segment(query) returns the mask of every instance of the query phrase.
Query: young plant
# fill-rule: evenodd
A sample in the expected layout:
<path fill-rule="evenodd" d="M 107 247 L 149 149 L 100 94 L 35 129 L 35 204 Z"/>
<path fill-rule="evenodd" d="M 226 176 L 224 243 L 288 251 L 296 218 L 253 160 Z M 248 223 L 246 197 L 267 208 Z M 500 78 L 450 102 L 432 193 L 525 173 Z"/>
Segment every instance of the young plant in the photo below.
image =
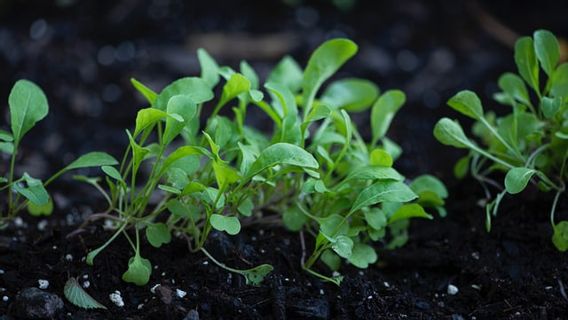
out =
<path fill-rule="evenodd" d="M 8 194 L 7 201 L 7 209 L 0 214 L 0 227 L 4 227 L 9 222 L 23 209 L 27 207 L 29 213 L 34 216 L 51 215 L 53 208 L 53 203 L 45 188 L 48 185 L 65 172 L 75 169 L 115 164 L 116 160 L 107 154 L 96 152 L 84 155 L 46 180 L 45 184 L 38 179 L 32 177 L 25 171 L 20 178 L 15 178 L 16 161 L 20 144 L 25 134 L 29 131 L 48 114 L 48 104 L 46 96 L 37 85 L 27 80 L 19 80 L 14 85 L 9 96 L 9 107 L 11 132 L 0 130 L 0 151 L 11 156 L 6 177 L 0 177 L 1 190 L 7 190 Z"/>
<path fill-rule="evenodd" d="M 567 163 L 568 159 L 568 64 L 559 64 L 559 46 L 556 38 L 550 31 L 540 30 L 534 33 L 533 37 L 522 37 L 516 43 L 514 56 L 519 74 L 506 73 L 499 78 L 498 84 L 501 91 L 493 96 L 498 103 L 511 107 L 511 111 L 504 116 L 498 117 L 492 112 L 485 112 L 478 96 L 472 91 L 461 91 L 448 101 L 449 107 L 476 121 L 473 127 L 473 134 L 479 138 L 481 146 L 467 136 L 457 121 L 443 118 L 435 126 L 434 135 L 443 144 L 470 150 L 469 154 L 458 161 L 455 166 L 455 175 L 461 178 L 467 174 L 468 168 L 474 178 L 480 181 L 486 193 L 486 229 L 491 230 L 491 218 L 496 216 L 501 201 L 505 194 L 517 194 L 524 190 L 530 182 L 536 185 L 542 191 L 555 193 L 550 212 L 550 219 L 553 229 L 552 243 L 561 251 L 568 251 L 568 221 L 555 222 L 555 212 L 560 196 L 565 192 L 568 179 Z M 502 172 L 506 173 L 503 185 L 491 178 L 493 172 Z M 491 200 L 490 186 L 498 190 L 496 197 Z"/>

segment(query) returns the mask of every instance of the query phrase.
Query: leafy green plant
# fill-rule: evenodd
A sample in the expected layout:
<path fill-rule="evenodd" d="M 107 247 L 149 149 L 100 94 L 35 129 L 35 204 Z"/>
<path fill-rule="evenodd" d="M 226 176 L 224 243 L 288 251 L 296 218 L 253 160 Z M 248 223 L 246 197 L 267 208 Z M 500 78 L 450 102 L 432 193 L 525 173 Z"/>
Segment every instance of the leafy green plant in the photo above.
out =
<path fill-rule="evenodd" d="M 119 167 L 103 166 L 108 193 L 92 178 L 81 178 L 103 192 L 108 201 L 110 217 L 117 222 L 117 230 L 107 243 L 89 253 L 86 261 L 91 264 L 96 255 L 120 234 L 125 234 L 135 252 L 122 279 L 139 285 L 147 284 L 151 271 L 151 263 L 140 255 L 140 233 L 143 229 L 151 246 L 158 247 L 171 241 L 172 233 L 185 237 L 192 251 L 200 251 L 222 268 L 243 275 L 248 283 L 258 284 L 273 268 L 267 264 L 244 270 L 229 267 L 215 259 L 204 247 L 212 229 L 234 236 L 240 232 L 242 224 L 280 221 L 291 230 L 311 233 L 317 240 L 311 256 L 301 263 L 307 271 L 323 279 L 339 283 L 339 278 L 326 277 L 313 269 L 320 256 L 335 270 L 340 256 L 363 269 L 378 259 L 370 242 L 390 239 L 388 246 L 394 248 L 406 242 L 408 219 L 413 217 L 432 218 L 423 208 L 428 207 L 444 215 L 443 204 L 448 193 L 442 183 L 432 176 L 424 176 L 407 185 L 403 176 L 391 166 L 402 150 L 385 136 L 394 115 L 404 102 L 405 95 L 397 90 L 387 91 L 379 97 L 379 89 L 369 81 L 361 79 L 346 79 L 333 82 L 319 95 L 321 87 L 358 49 L 351 40 L 333 38 L 316 49 L 304 70 L 290 57 L 285 57 L 274 69 L 261 89 L 258 74 L 244 60 L 237 71 L 229 67 L 221 67 L 203 50 L 197 51 L 202 70 L 201 76 L 178 79 L 157 93 L 133 79 L 133 84 L 151 106 L 138 112 L 134 132 L 127 131 L 130 143 Z M 371 143 L 364 142 L 348 113 L 365 111 L 372 107 L 373 138 Z M 270 137 L 247 124 L 247 116 L 257 107 L 273 122 L 273 133 Z M 202 130 L 199 120 L 203 110 L 211 114 Z M 140 169 L 145 163 L 149 169 L 142 184 Z M 222 81 L 219 98 L 214 99 L 214 88 Z M 232 105 L 233 120 L 222 114 Z M 133 228 L 136 237 L 133 241 L 126 231 Z M 152 204 L 149 199 L 161 193 L 159 200 Z M 174 147 L 177 137 L 185 143 Z"/>
<path fill-rule="evenodd" d="M 532 37 L 522 37 L 516 43 L 514 56 L 519 74 L 506 73 L 500 77 L 498 83 L 501 91 L 493 96 L 498 103 L 511 107 L 511 112 L 499 117 L 492 112 L 485 112 L 480 99 L 473 91 L 461 91 L 448 101 L 449 107 L 476 121 L 473 127 L 473 134 L 480 139 L 481 146 L 466 135 L 458 122 L 447 118 L 441 119 L 434 128 L 434 135 L 443 144 L 470 150 L 469 154 L 458 161 L 455 166 L 455 174 L 459 177 L 465 176 L 469 170 L 474 178 L 480 181 L 486 193 L 486 225 L 488 232 L 491 228 L 491 219 L 497 214 L 499 205 L 505 194 L 519 194 L 532 182 L 541 190 L 555 192 L 550 215 L 550 220 L 554 233 L 552 240 L 555 246 L 562 251 L 568 250 L 568 221 L 555 222 L 555 212 L 560 196 L 565 192 L 568 173 L 566 169 L 568 158 L 568 64 L 559 64 L 559 46 L 556 37 L 549 31 L 537 30 Z M 503 185 L 491 178 L 493 172 L 502 172 L 506 173 Z M 489 189 L 490 185 L 499 191 L 493 200 Z"/>
<path fill-rule="evenodd" d="M 8 194 L 7 201 L 7 210 L 0 215 L 0 226 L 5 226 L 7 222 L 13 219 L 19 212 L 27 207 L 28 212 L 35 216 L 52 214 L 53 203 L 45 187 L 66 172 L 75 169 L 116 164 L 116 160 L 107 154 L 98 152 L 89 153 L 76 160 L 49 178 L 44 183 L 39 179 L 35 178 L 24 172 L 20 178 L 15 177 L 16 162 L 18 153 L 18 149 L 25 134 L 29 132 L 37 123 L 47 116 L 49 107 L 46 96 L 37 85 L 27 80 L 18 80 L 10 91 L 9 100 L 10 124 L 11 132 L 0 130 L 0 152 L 10 155 L 10 161 L 6 177 L 0 177 L 0 190 L 7 190 Z"/>

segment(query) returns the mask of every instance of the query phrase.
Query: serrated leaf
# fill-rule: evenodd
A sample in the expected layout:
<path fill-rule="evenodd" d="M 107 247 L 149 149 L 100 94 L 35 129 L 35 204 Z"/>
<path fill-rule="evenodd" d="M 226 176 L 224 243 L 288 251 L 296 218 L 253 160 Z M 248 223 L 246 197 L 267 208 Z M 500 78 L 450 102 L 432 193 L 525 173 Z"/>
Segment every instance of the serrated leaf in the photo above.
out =
<path fill-rule="evenodd" d="M 68 301 L 74 305 L 81 308 L 86 309 L 108 309 L 96 300 L 85 291 L 78 282 L 75 278 L 69 278 L 66 282 L 64 288 L 64 294 Z"/>
<path fill-rule="evenodd" d="M 273 266 L 268 264 L 263 264 L 253 268 L 245 270 L 241 270 L 240 272 L 245 278 L 247 285 L 252 285 L 257 286 L 261 284 L 264 279 L 269 273 L 273 271 Z"/>

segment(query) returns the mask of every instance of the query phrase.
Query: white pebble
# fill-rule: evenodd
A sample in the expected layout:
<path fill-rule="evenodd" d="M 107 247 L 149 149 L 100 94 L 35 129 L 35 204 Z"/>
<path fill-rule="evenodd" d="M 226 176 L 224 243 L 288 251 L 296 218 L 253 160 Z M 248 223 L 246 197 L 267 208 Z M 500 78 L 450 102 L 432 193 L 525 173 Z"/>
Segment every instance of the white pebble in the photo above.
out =
<path fill-rule="evenodd" d="M 22 218 L 20 217 L 16 217 L 14 220 L 14 224 L 18 227 L 22 227 L 24 224 L 24 222 Z"/>
<path fill-rule="evenodd" d="M 48 221 L 46 220 L 41 220 L 41 221 L 37 223 L 37 229 L 40 231 L 44 231 L 46 228 L 48 224 Z"/>
<path fill-rule="evenodd" d="M 38 281 L 39 288 L 42 289 L 47 289 L 49 286 L 49 282 L 48 280 L 40 279 Z"/>
<path fill-rule="evenodd" d="M 73 260 L 73 256 L 71 254 L 67 254 L 65 257 L 65 260 L 70 262 L 71 261 Z"/>
<path fill-rule="evenodd" d="M 374 296 L 370 295 L 366 298 L 369 300 L 371 300 L 373 297 Z"/>
<path fill-rule="evenodd" d="M 6 272 L 2 269 L 0 269 L 0 274 L 4 274 Z"/>
<path fill-rule="evenodd" d="M 324 295 L 325 293 L 323 289 L 319 289 L 321 290 L 319 291 L 320 295 Z"/>
<path fill-rule="evenodd" d="M 389 289 L 390 285 L 389 283 L 385 281 L 383 284 L 387 289 L 388 287 Z"/>
<path fill-rule="evenodd" d="M 204 261 L 203 264 L 204 265 L 208 265 L 208 261 Z"/>
<path fill-rule="evenodd" d="M 163 277 L 167 276 L 166 275 L 166 272 L 162 272 L 161 275 Z"/>
<path fill-rule="evenodd" d="M 151 293 L 155 294 L 155 290 L 161 285 L 159 284 L 155 284 L 155 285 L 151 287 L 151 290 L 150 288 Z"/>
<path fill-rule="evenodd" d="M 187 294 L 187 292 L 179 289 L 176 289 L 176 293 L 177 297 L 182 298 L 184 298 Z"/>
<path fill-rule="evenodd" d="M 88 274 L 84 274 L 83 277 L 83 279 L 88 279 L 89 278 Z"/>
<path fill-rule="evenodd" d="M 90 286 L 90 282 L 88 281 L 84 281 L 83 284 L 83 288 L 89 288 Z"/>
<path fill-rule="evenodd" d="M 9 299 L 9 297 L 7 296 L 3 296 L 2 300 L 5 302 L 7 302 Z"/>
<path fill-rule="evenodd" d="M 459 291 L 458 287 L 455 286 L 451 284 L 449 284 L 447 288 L 447 293 L 450 295 L 456 295 Z"/>
<path fill-rule="evenodd" d="M 144 304 L 143 305 L 142 303 L 138 305 L 137 308 L 139 310 L 141 310 L 143 308 Z"/>
<path fill-rule="evenodd" d="M 116 290 L 115 292 L 110 294 L 109 297 L 112 302 L 117 306 L 119 307 L 123 307 L 124 306 L 124 302 L 121 296 L 121 295 L 120 291 Z"/>

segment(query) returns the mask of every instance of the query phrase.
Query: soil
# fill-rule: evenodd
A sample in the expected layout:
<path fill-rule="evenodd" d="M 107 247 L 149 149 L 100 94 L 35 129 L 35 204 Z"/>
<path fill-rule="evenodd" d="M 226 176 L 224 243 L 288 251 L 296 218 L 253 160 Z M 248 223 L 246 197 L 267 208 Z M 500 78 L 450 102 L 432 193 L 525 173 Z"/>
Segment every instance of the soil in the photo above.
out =
<path fill-rule="evenodd" d="M 385 1 L 378 4 L 362 1 L 349 12 L 339 11 L 326 1 L 289 6 L 279 2 L 209 1 L 188 5 L 181 1 L 7 1 L 0 3 L 0 96 L 3 102 L 14 81 L 22 76 L 36 81 L 48 95 L 52 114 L 28 135 L 21 149 L 21 170 L 42 178 L 78 155 L 96 149 L 119 155 L 126 141 L 123 129 L 131 126 L 141 100 L 137 100 L 127 81 L 132 75 L 157 88 L 180 76 L 199 72 L 193 49 L 204 45 L 223 63 L 231 65 L 245 56 L 262 76 L 286 52 L 304 62 L 312 48 L 329 36 L 349 36 L 360 44 L 360 53 L 339 75 L 365 77 L 378 83 L 382 89 L 401 88 L 408 94 L 408 104 L 397 118 L 389 135 L 403 146 L 405 154 L 396 167 L 411 177 L 427 171 L 440 177 L 449 185 L 448 218 L 412 222 L 409 243 L 401 249 L 379 252 L 379 263 L 364 271 L 345 265 L 345 279 L 340 287 L 318 281 L 301 270 L 299 263 L 302 252 L 298 234 L 289 233 L 278 226 L 250 226 L 234 238 L 215 233 L 206 246 L 213 255 L 229 265 L 243 268 L 270 262 L 276 269 L 260 287 L 246 286 L 243 278 L 218 268 L 200 254 L 190 254 L 181 238 L 157 251 L 145 243 L 141 253 L 155 265 L 149 285 L 141 287 L 125 284 L 120 278 L 132 253 L 126 241 L 120 238 L 102 253 L 91 268 L 83 260 L 86 253 L 106 240 L 109 234 L 99 222 L 73 238 L 66 237 L 91 213 L 101 209 L 104 204 L 86 187 L 79 187 L 67 178 L 52 186 L 57 211 L 47 219 L 25 217 L 0 233 L 0 298 L 0 319 L 12 319 L 18 314 L 15 302 L 18 292 L 27 287 L 38 287 L 38 280 L 49 280 L 49 287 L 43 291 L 58 294 L 66 303 L 55 319 L 475 319 L 566 319 L 568 314 L 568 255 L 557 252 L 550 243 L 551 229 L 548 219 L 550 196 L 530 189 L 514 199 L 506 198 L 490 233 L 485 232 L 484 210 L 476 203 L 483 195 L 475 180 L 455 181 L 451 176 L 451 165 L 461 153 L 439 145 L 431 136 L 432 125 L 443 115 L 457 116 L 442 105 L 449 95 L 465 87 L 481 92 L 486 106 L 496 106 L 489 100 L 499 73 L 514 69 L 511 48 L 483 29 L 468 2 L 442 1 Z M 504 24 L 523 35 L 541 27 L 550 28 L 565 38 L 568 34 L 564 18 L 567 4 L 557 1 L 532 2 L 505 1 L 479 1 L 482 7 Z M 88 293 L 108 307 L 108 311 L 87 311 L 74 307 L 63 298 L 63 286 L 69 277 L 76 277 L 82 285 L 89 280 Z M 235 38 L 250 49 L 216 50 L 216 44 Z M 262 38 L 279 40 L 276 52 L 262 50 Z M 126 303 L 122 309 L 113 304 L 108 295 L 118 290 Z M 565 198 L 558 208 L 559 219 L 568 219 L 568 204 Z M 365 114 L 353 118 L 364 126 Z M 182 299 L 176 295 L 176 288 L 187 293 Z M 252 120 L 261 128 L 262 118 Z M 225 38 L 210 34 L 228 34 Z"/>

